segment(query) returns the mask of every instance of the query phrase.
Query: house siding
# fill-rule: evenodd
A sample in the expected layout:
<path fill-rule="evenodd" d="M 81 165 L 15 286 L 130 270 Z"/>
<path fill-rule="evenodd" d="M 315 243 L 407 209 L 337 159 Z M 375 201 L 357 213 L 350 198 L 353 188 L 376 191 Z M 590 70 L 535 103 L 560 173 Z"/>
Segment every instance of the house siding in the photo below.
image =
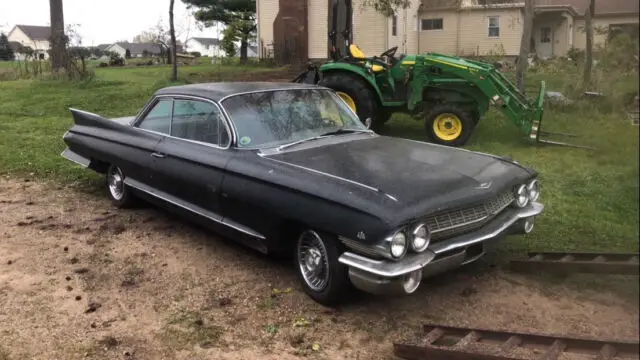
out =
<path fill-rule="evenodd" d="M 504 55 L 511 56 L 515 56 L 519 54 L 520 45 L 522 34 L 522 14 L 521 9 L 492 9 L 464 10 L 459 11 L 459 40 L 458 54 L 463 56 L 476 55 L 487 55 L 504 50 Z M 488 24 L 490 16 L 498 16 L 500 19 L 500 36 L 495 38 L 488 36 Z"/>
<path fill-rule="evenodd" d="M 260 57 L 272 56 L 273 44 L 274 36 L 273 32 L 274 26 L 274 22 L 278 13 L 279 7 L 279 0 L 258 0 L 257 5 L 259 33 L 258 34 L 259 38 L 258 45 L 258 52 Z M 265 50 L 271 53 L 261 53 Z"/>
<path fill-rule="evenodd" d="M 455 55 L 458 51 L 457 47 L 458 29 L 458 13 L 454 10 L 446 10 L 442 11 L 430 11 L 427 13 L 422 13 L 420 16 L 420 22 L 424 19 L 434 19 L 443 18 L 443 30 L 420 30 L 419 37 L 419 52 L 434 52 L 452 55 Z"/>
<path fill-rule="evenodd" d="M 193 39 L 189 39 L 185 44 L 188 52 L 200 52 L 202 56 L 217 57 L 223 55 L 218 45 L 211 45 L 210 48 Z"/>
<path fill-rule="evenodd" d="M 363 6 L 363 0 L 353 0 L 353 42 L 368 56 L 378 55 L 387 50 L 387 26 L 388 18 L 377 12 L 372 8 Z"/>
<path fill-rule="evenodd" d="M 328 34 L 329 30 L 328 19 L 328 2 L 320 0 L 308 0 L 308 47 L 308 57 L 311 59 L 327 59 L 329 54 L 328 45 Z"/>
<path fill-rule="evenodd" d="M 639 23 L 638 14 L 631 14 L 623 16 L 599 16 L 593 19 L 593 24 L 595 28 L 602 27 L 607 27 L 612 24 Z M 585 18 L 579 18 L 575 20 L 574 29 L 574 46 L 579 49 L 586 49 L 586 34 L 584 30 L 585 26 Z M 607 34 L 598 34 L 594 31 L 594 45 L 604 45 L 607 39 Z"/>
<path fill-rule="evenodd" d="M 16 27 L 8 34 L 7 38 L 9 42 L 13 41 L 21 43 L 24 47 L 30 47 L 38 54 L 43 54 L 46 60 L 49 56 L 47 52 L 50 48 L 50 43 L 46 40 L 33 40 L 26 35 L 20 28 Z"/>

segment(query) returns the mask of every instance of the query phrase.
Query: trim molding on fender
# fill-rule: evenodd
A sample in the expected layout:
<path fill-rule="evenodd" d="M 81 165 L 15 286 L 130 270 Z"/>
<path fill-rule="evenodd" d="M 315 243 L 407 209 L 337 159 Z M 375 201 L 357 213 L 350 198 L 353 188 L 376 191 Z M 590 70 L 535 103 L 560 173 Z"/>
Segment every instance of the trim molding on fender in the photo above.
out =
<path fill-rule="evenodd" d="M 471 245 L 485 241 L 496 237 L 504 232 L 519 220 L 537 215 L 542 212 L 544 205 L 540 203 L 535 202 L 530 205 L 522 209 L 516 209 L 502 213 L 495 218 L 480 229 L 471 233 L 462 235 L 434 244 L 422 253 L 417 254 L 415 253 L 409 254 L 401 260 L 394 262 L 387 260 L 376 260 L 365 257 L 352 252 L 346 252 L 341 255 L 338 260 L 342 264 L 382 277 L 396 277 L 421 269 L 426 266 L 439 254 L 457 249 L 462 249 Z"/>
<path fill-rule="evenodd" d="M 91 161 L 88 159 L 72 151 L 68 148 L 66 148 L 60 155 L 66 159 L 84 167 L 88 167 L 90 165 Z"/>
<path fill-rule="evenodd" d="M 125 184 L 150 195 L 169 203 L 194 213 L 198 215 L 226 226 L 256 238 L 264 240 L 266 238 L 261 234 L 247 227 L 229 219 L 225 219 L 220 215 L 196 205 L 190 203 L 182 200 L 174 196 L 153 188 L 139 181 L 129 178 L 125 178 Z"/>

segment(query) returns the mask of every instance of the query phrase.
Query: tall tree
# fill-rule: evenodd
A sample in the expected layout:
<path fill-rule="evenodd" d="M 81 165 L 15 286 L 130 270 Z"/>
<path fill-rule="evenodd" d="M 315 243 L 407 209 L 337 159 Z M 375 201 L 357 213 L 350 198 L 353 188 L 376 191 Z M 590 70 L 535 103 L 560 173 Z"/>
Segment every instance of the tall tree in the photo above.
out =
<path fill-rule="evenodd" d="M 7 37 L 4 33 L 0 33 L 0 60 L 14 60 L 15 56 Z"/>
<path fill-rule="evenodd" d="M 585 25 L 586 35 L 586 47 L 585 64 L 583 78 L 583 86 L 586 88 L 590 86 L 591 80 L 591 76 L 593 60 L 593 28 L 592 19 L 595 14 L 595 0 L 589 0 L 589 5 L 586 11 Z"/>
<path fill-rule="evenodd" d="M 190 8 L 195 7 L 197 10 L 194 15 L 197 20 L 206 24 L 212 24 L 215 22 L 219 22 L 229 26 L 233 25 L 239 34 L 240 44 L 240 57 L 241 61 L 247 61 L 247 50 L 249 42 L 255 36 L 256 28 L 256 0 L 183 0 Z"/>
<path fill-rule="evenodd" d="M 66 52 L 66 41 L 62 0 L 50 0 L 50 5 L 51 39 L 51 63 L 53 71 L 58 71 L 62 69 L 67 65 Z"/>
<path fill-rule="evenodd" d="M 169 14 L 170 32 L 171 49 L 170 52 L 172 68 L 171 77 L 171 81 L 177 81 L 177 65 L 176 58 L 177 54 L 176 53 L 177 49 L 176 38 L 174 23 L 174 4 L 175 0 L 170 0 Z"/>
<path fill-rule="evenodd" d="M 410 0 L 364 0 L 362 4 L 366 6 L 372 7 L 374 9 L 378 12 L 386 16 L 392 16 L 397 9 L 402 8 L 406 8 L 410 6 Z"/>
<path fill-rule="evenodd" d="M 235 43 L 238 39 L 237 30 L 231 25 L 226 27 L 223 31 L 223 37 L 220 43 L 222 49 L 225 53 L 227 57 L 232 57 L 236 55 L 236 48 Z"/>
<path fill-rule="evenodd" d="M 519 55 L 516 67 L 516 82 L 520 92 L 524 93 L 525 76 L 528 65 L 528 56 L 531 50 L 531 40 L 533 28 L 534 7 L 533 0 L 525 0 L 524 17 L 523 31 L 521 41 Z"/>

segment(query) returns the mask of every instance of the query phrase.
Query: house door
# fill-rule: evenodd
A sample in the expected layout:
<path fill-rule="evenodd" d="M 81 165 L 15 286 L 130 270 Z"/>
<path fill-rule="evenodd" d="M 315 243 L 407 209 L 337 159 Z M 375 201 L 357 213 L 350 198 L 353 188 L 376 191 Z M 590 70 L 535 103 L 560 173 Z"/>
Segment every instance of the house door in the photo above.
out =
<path fill-rule="evenodd" d="M 538 42 L 536 46 L 538 56 L 544 59 L 547 59 L 553 57 L 553 28 L 549 26 L 544 26 L 539 29 L 539 33 Z"/>

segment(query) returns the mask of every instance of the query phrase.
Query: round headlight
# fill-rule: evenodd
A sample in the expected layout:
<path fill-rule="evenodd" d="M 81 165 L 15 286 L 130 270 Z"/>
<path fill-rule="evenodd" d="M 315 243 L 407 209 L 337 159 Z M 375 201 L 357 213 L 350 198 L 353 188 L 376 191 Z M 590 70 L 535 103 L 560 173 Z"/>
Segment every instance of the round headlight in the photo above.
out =
<path fill-rule="evenodd" d="M 535 202 L 538 198 L 540 194 L 538 181 L 534 178 L 527 186 L 528 197 L 530 201 Z"/>
<path fill-rule="evenodd" d="M 528 190 L 526 185 L 522 185 L 517 188 L 515 196 L 515 203 L 517 207 L 522 208 L 526 206 L 528 204 L 529 198 Z"/>
<path fill-rule="evenodd" d="M 412 233 L 413 237 L 412 236 L 411 246 L 412 250 L 419 253 L 427 249 L 430 242 L 430 233 L 427 226 L 424 224 L 420 224 L 415 227 Z"/>
<path fill-rule="evenodd" d="M 405 234 L 400 231 L 393 235 L 390 246 L 391 255 L 395 258 L 400 258 L 406 254 L 407 248 L 407 243 Z"/>

